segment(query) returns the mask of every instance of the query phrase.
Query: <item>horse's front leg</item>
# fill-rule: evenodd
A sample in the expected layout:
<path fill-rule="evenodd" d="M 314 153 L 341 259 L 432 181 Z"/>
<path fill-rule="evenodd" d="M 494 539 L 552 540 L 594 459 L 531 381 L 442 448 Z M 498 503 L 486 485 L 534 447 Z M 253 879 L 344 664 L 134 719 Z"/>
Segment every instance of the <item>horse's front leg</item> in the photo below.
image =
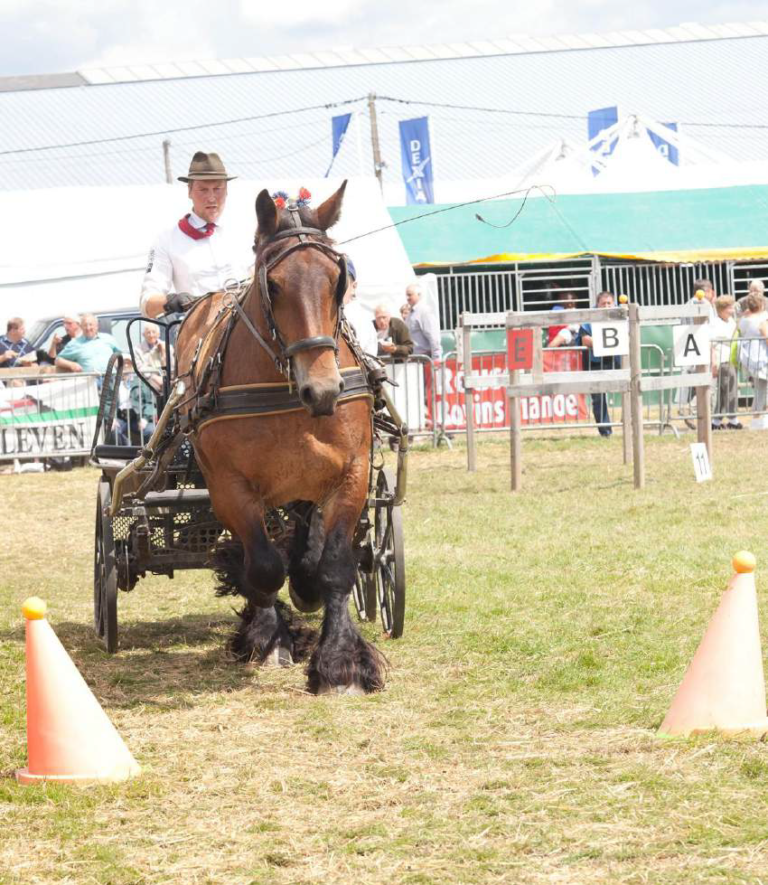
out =
<path fill-rule="evenodd" d="M 267 534 L 263 505 L 256 499 L 246 483 L 232 483 L 224 487 L 227 493 L 211 493 L 212 504 L 219 519 L 242 542 L 242 550 L 238 545 L 229 551 L 223 550 L 216 563 L 220 594 L 240 594 L 246 599 L 246 605 L 240 613 L 240 623 L 230 642 L 233 653 L 240 661 L 256 661 L 261 663 L 288 664 L 293 662 L 293 637 L 275 601 L 285 579 L 285 567 L 281 557 Z"/>
<path fill-rule="evenodd" d="M 383 656 L 361 636 L 349 613 L 349 596 L 355 579 L 356 563 L 352 547 L 352 539 L 367 488 L 364 486 L 362 498 L 359 489 L 349 490 L 347 496 L 341 490 L 323 511 L 325 541 L 315 576 L 325 607 L 320 640 L 311 658 L 307 669 L 309 690 L 317 694 L 333 692 L 344 693 L 369 693 L 383 689 L 386 666 Z"/>

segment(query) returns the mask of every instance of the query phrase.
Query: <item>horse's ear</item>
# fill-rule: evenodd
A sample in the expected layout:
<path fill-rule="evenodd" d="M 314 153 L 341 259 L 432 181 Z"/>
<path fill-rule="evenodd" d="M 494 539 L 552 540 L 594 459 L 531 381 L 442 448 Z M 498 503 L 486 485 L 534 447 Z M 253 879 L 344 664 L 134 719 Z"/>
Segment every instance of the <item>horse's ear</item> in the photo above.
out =
<path fill-rule="evenodd" d="M 318 207 L 316 211 L 318 225 L 319 229 L 326 231 L 332 227 L 338 222 L 341 212 L 341 207 L 345 190 L 347 185 L 347 180 L 344 180 L 341 186 L 334 194 Z"/>
<path fill-rule="evenodd" d="M 255 205 L 259 236 L 270 237 L 277 231 L 278 221 L 278 209 L 272 198 L 267 190 L 264 189 L 258 194 Z"/>

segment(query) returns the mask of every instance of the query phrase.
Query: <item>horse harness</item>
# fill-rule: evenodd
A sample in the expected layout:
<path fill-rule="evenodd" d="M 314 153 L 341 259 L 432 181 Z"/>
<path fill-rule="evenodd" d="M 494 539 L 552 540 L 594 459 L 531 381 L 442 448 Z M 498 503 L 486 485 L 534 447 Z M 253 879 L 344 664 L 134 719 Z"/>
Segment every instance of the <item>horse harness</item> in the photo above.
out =
<path fill-rule="evenodd" d="M 274 234 L 267 243 L 267 251 L 274 242 L 297 236 L 298 242 L 257 263 L 254 285 L 239 284 L 220 293 L 209 293 L 197 300 L 185 317 L 185 321 L 206 302 L 219 296 L 222 303 L 212 324 L 198 342 L 189 370 L 181 376 L 192 381 L 190 395 L 177 407 L 181 432 L 196 432 L 212 421 L 279 414 L 304 410 L 291 375 L 291 358 L 297 353 L 312 349 L 334 349 L 338 365 L 338 338 L 342 335 L 358 363 L 356 367 L 340 369 L 344 383 L 344 391 L 339 395 L 338 404 L 361 398 L 378 399 L 376 392 L 382 382 L 383 370 L 363 353 L 349 324 L 343 316 L 343 301 L 348 279 L 346 259 L 329 244 L 310 237 L 326 237 L 322 230 L 302 226 L 296 209 L 290 207 L 292 227 Z M 312 336 L 286 345 L 276 323 L 269 294 L 269 273 L 287 257 L 303 248 L 317 248 L 337 262 L 340 270 L 336 288 L 337 320 L 333 336 Z M 220 381 L 224 358 L 232 332 L 239 320 L 266 353 L 286 381 L 222 387 Z M 258 330 L 245 311 L 244 304 L 255 287 L 259 290 L 261 308 L 274 345 L 270 344 Z"/>

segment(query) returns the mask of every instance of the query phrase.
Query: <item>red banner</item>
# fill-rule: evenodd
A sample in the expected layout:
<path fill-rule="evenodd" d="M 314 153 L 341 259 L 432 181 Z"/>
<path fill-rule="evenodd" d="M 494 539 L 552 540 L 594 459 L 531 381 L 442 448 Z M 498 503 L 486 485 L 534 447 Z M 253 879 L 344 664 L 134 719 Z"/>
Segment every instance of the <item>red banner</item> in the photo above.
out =
<path fill-rule="evenodd" d="M 589 416 L 586 396 L 582 394 L 555 394 L 551 395 L 520 397 L 521 418 L 523 425 L 543 425 L 585 422 Z M 437 365 L 435 399 L 439 419 L 444 415 L 446 431 L 467 429 L 464 405 L 463 367 L 454 358 L 444 361 L 444 371 Z M 473 395 L 475 427 L 487 429 L 503 429 L 509 427 L 507 389 L 503 387 L 476 389 Z M 544 351 L 543 356 L 543 372 L 582 371 L 582 352 L 564 349 L 560 351 Z M 472 355 L 472 376 L 507 375 L 507 353 Z M 429 367 L 425 367 L 428 417 L 431 421 L 431 375 Z"/>

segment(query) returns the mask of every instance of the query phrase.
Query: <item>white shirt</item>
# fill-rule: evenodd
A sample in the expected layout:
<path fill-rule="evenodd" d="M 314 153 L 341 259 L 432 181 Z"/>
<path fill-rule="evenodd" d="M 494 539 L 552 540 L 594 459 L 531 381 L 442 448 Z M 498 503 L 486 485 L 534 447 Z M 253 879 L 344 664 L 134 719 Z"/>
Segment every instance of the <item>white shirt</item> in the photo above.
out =
<path fill-rule="evenodd" d="M 150 295 L 161 293 L 186 292 L 196 297 L 212 291 L 221 290 L 230 280 L 242 281 L 252 276 L 254 263 L 253 246 L 253 231 L 235 230 L 226 224 L 226 219 L 223 215 L 223 221 L 216 221 L 216 230 L 211 236 L 198 239 L 191 238 L 178 227 L 178 223 L 160 235 L 149 254 L 148 263 L 142 286 L 140 304 L 143 314 L 146 300 Z M 192 211 L 188 219 L 191 226 L 200 229 L 207 223 Z"/>
<path fill-rule="evenodd" d="M 726 321 L 717 314 L 711 322 L 710 334 L 714 345 L 715 355 L 715 361 L 718 365 L 730 362 L 732 340 L 733 336 L 736 331 L 736 323 L 733 317 Z"/>
<path fill-rule="evenodd" d="M 429 356 L 434 360 L 440 360 L 442 356 L 439 323 L 437 317 L 427 304 L 420 300 L 412 308 L 406 322 L 414 344 L 414 355 L 424 355 Z"/>

